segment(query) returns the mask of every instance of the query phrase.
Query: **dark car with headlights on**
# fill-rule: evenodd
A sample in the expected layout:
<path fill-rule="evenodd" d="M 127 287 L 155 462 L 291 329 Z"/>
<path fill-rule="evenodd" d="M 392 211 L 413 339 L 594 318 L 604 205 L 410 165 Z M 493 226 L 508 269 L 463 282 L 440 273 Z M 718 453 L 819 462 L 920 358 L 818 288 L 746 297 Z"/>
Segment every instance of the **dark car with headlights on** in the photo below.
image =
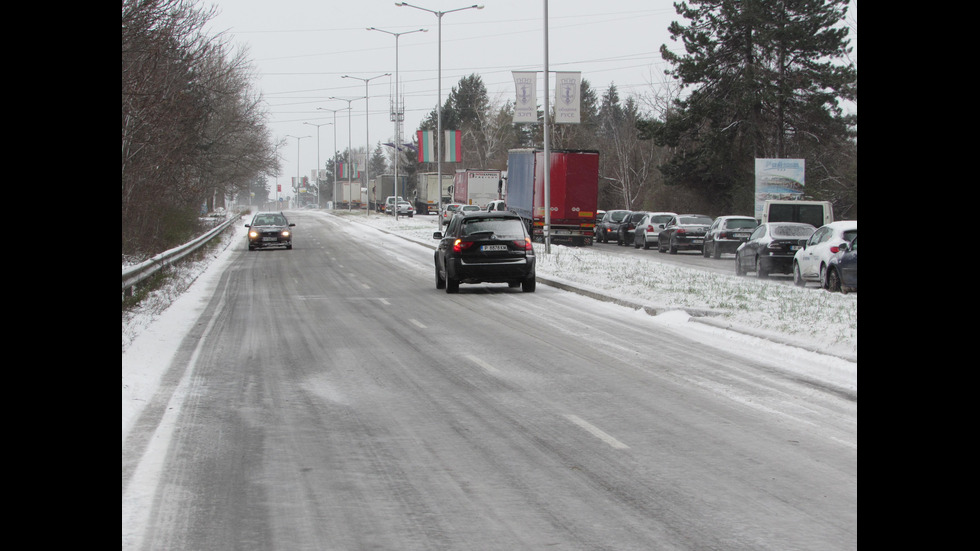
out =
<path fill-rule="evenodd" d="M 616 209 L 607 211 L 599 222 L 596 231 L 596 241 L 607 243 L 610 238 L 618 239 L 620 225 L 628 216 L 630 212 L 629 210 Z"/>
<path fill-rule="evenodd" d="M 520 216 L 511 212 L 493 212 L 477 211 L 453 216 L 444 234 L 436 231 L 432 238 L 440 240 L 434 255 L 436 289 L 445 289 L 447 293 L 458 293 L 460 283 L 507 283 L 511 287 L 522 287 L 523 292 L 533 292 L 536 286 L 535 269 L 535 257 L 531 239 Z"/>
<path fill-rule="evenodd" d="M 758 225 L 758 221 L 754 217 L 734 215 L 727 215 L 716 218 L 708 230 L 704 238 L 702 255 L 706 258 L 712 257 L 718 260 L 722 253 L 734 253 L 738 246 L 747 240 L 753 231 Z"/>
<path fill-rule="evenodd" d="M 809 238 L 816 230 L 814 226 L 804 223 L 784 222 L 763 223 L 753 231 L 748 240 L 738 247 L 735 254 L 735 270 L 737 275 L 741 276 L 754 271 L 759 278 L 765 278 L 771 273 L 779 273 L 788 274 L 792 273 L 794 256 L 804 245 Z"/>
<path fill-rule="evenodd" d="M 248 250 L 253 250 L 257 248 L 274 247 L 284 247 L 288 249 L 292 249 L 292 232 L 290 228 L 294 227 L 296 223 L 289 223 L 285 215 L 280 212 L 258 212 L 254 216 L 250 224 L 245 224 L 245 227 L 250 229 L 247 233 Z"/>
<path fill-rule="evenodd" d="M 676 254 L 678 250 L 702 250 L 705 235 L 713 220 L 706 215 L 694 214 L 680 214 L 672 218 L 659 233 L 658 240 L 658 252 L 668 251 L 672 254 Z"/>
<path fill-rule="evenodd" d="M 844 294 L 850 291 L 857 292 L 857 235 L 848 243 L 840 245 L 838 254 L 832 257 L 828 263 L 827 274 L 827 289 L 832 292 L 838 291 Z"/>

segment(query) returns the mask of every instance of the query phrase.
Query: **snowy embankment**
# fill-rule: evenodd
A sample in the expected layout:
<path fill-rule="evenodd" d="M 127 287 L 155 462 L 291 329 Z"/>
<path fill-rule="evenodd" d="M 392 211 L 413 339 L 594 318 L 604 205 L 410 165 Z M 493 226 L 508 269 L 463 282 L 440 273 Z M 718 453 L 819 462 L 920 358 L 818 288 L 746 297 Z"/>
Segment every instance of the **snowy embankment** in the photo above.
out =
<path fill-rule="evenodd" d="M 544 254 L 544 244 L 534 244 L 537 255 L 537 273 L 540 278 L 571 285 L 590 293 L 607 296 L 621 303 L 645 307 L 648 312 L 663 313 L 678 311 L 693 313 L 708 312 L 713 314 L 689 318 L 721 327 L 729 327 L 744 333 L 857 361 L 857 294 L 832 293 L 812 287 L 800 288 L 781 281 L 736 276 L 733 269 L 730 276 L 658 262 L 657 253 L 638 255 L 607 254 L 598 247 L 571 247 L 552 245 L 550 254 Z M 392 217 L 340 211 L 338 215 L 391 232 L 430 246 L 436 245 L 431 235 L 436 228 L 435 217 L 401 218 L 396 222 Z"/>

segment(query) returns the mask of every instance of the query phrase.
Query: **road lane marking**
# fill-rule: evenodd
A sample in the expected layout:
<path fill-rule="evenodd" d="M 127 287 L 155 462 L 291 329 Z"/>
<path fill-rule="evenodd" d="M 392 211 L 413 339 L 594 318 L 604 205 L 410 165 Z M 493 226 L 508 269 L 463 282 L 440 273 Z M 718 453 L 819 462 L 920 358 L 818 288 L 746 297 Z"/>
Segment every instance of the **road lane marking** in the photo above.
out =
<path fill-rule="evenodd" d="M 492 374 L 497 376 L 501 376 L 502 372 L 498 369 L 479 358 L 475 356 L 469 355 L 466 357 L 481 367 L 488 372 Z"/>
<path fill-rule="evenodd" d="M 415 319 L 409 319 L 410 322 L 418 327 L 422 329 L 427 329 L 427 326 Z"/>
<path fill-rule="evenodd" d="M 616 449 L 628 449 L 630 447 L 598 428 L 575 415 L 570 414 L 566 414 L 565 417 L 577 425 L 606 443 Z"/>

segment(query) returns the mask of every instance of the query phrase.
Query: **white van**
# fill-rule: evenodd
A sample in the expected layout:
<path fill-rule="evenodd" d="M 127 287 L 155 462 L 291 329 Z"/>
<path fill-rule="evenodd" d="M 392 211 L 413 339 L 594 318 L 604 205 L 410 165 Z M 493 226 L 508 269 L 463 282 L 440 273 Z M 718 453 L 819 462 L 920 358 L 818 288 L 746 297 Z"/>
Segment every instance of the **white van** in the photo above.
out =
<path fill-rule="evenodd" d="M 762 214 L 761 223 L 776 222 L 798 222 L 807 223 L 817 228 L 833 222 L 833 205 L 828 201 L 786 200 L 768 200 L 764 202 Z"/>

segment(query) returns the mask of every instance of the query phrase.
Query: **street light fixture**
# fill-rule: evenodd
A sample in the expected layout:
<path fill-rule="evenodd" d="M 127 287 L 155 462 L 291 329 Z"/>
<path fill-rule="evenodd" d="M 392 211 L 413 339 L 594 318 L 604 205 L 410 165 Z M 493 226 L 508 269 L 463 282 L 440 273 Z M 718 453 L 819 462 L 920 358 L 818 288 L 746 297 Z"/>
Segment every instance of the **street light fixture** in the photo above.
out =
<path fill-rule="evenodd" d="M 313 136 L 296 136 L 288 135 L 285 137 L 291 137 L 297 139 L 297 176 L 295 184 L 298 185 L 300 181 L 300 166 L 299 161 L 300 143 L 301 139 L 307 138 L 311 138 Z M 278 201 L 278 184 L 277 186 L 277 203 Z M 295 187 L 294 192 L 295 194 Z"/>
<path fill-rule="evenodd" d="M 316 180 L 317 198 L 317 208 L 321 208 L 320 199 L 320 180 L 319 176 L 320 172 L 320 159 L 319 128 L 322 126 L 330 125 L 334 123 L 315 124 L 308 122 L 304 122 L 304 124 L 314 126 L 317 128 L 317 162 L 315 176 Z"/>
<path fill-rule="evenodd" d="M 402 7 L 406 6 L 429 12 L 436 15 L 438 22 L 438 65 L 437 128 L 437 179 L 439 192 L 438 207 L 438 212 L 441 213 L 442 207 L 442 188 L 441 167 L 443 155 L 442 151 L 444 135 L 442 131 L 441 116 L 442 109 L 441 92 L 441 22 L 444 14 L 470 9 L 475 9 L 482 10 L 485 5 L 473 5 L 450 10 L 440 11 L 433 10 L 410 4 L 406 2 L 395 2 L 395 6 Z"/>
<path fill-rule="evenodd" d="M 368 27 L 367 30 L 372 30 L 382 32 L 391 35 L 395 37 L 396 64 L 395 77 L 394 106 L 393 118 L 395 122 L 395 137 L 394 141 L 395 153 L 394 181 L 395 211 L 394 215 L 397 220 L 398 213 L 397 204 L 397 192 L 399 180 L 398 176 L 399 158 L 401 154 L 401 123 L 405 113 L 399 108 L 398 71 L 398 40 L 401 35 L 419 32 L 429 32 L 425 28 L 397 33 L 373 27 Z"/>
<path fill-rule="evenodd" d="M 351 103 L 359 99 L 366 99 L 361 97 L 353 98 L 343 98 L 331 96 L 329 99 L 344 101 L 348 101 L 348 141 L 347 162 L 348 184 L 349 189 L 351 186 Z M 348 209 L 350 212 L 352 201 L 348 201 Z M 360 192 L 358 198 L 360 201 Z"/>
<path fill-rule="evenodd" d="M 342 75 L 342 78 L 350 78 L 364 81 L 365 85 L 366 115 L 366 142 L 365 165 L 364 171 L 365 173 L 365 186 L 369 185 L 370 144 L 370 142 L 368 135 L 369 131 L 369 100 L 368 85 L 369 81 L 378 78 L 392 75 L 389 73 L 383 74 L 368 78 L 355 77 L 350 75 Z M 370 215 L 370 204 L 368 204 L 367 214 Z M 368 199 L 368 203 L 370 203 L 370 193 L 369 191 Z M 397 208 L 396 210 L 396 217 L 397 215 Z"/>

